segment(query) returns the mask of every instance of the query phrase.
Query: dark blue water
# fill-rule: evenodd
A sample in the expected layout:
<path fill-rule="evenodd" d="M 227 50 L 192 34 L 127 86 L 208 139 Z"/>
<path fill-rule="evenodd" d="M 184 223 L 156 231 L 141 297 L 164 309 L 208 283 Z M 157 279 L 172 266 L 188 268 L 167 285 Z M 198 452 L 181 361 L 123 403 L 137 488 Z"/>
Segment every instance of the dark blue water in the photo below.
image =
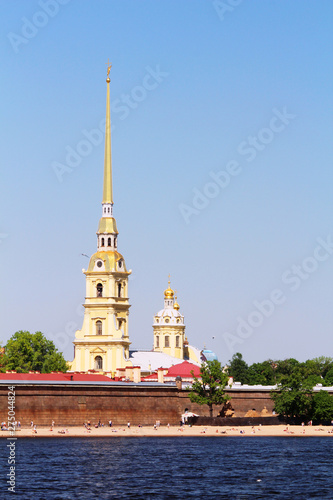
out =
<path fill-rule="evenodd" d="M 153 500 L 166 499 L 223 499 L 234 500 L 257 499 L 333 499 L 332 456 L 333 439 L 327 438 L 269 438 L 237 437 L 113 438 L 19 438 L 16 443 L 16 497 L 26 500 L 119 499 Z M 13 494 L 7 493 L 6 476 L 8 471 L 6 442 L 4 438 L 0 443 L 1 457 L 0 498 L 14 498 Z"/>

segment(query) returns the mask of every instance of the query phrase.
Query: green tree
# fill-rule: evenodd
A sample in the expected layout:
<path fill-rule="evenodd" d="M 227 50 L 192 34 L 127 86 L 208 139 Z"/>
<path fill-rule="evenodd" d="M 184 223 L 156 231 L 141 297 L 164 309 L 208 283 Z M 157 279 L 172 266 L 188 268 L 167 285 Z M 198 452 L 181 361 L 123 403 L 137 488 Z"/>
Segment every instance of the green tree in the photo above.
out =
<path fill-rule="evenodd" d="M 270 360 L 259 363 L 253 363 L 248 369 L 247 376 L 248 384 L 253 385 L 261 384 L 262 385 L 275 385 L 275 379 L 274 368 L 275 364 Z"/>
<path fill-rule="evenodd" d="M 234 382 L 240 382 L 243 384 L 247 384 L 249 380 L 249 374 L 248 372 L 249 368 L 247 364 L 243 359 L 241 353 L 238 352 L 233 355 L 231 360 L 229 360 L 227 371 L 229 376 L 233 377 Z"/>
<path fill-rule="evenodd" d="M 314 374 L 310 375 L 304 379 L 304 384 L 308 385 L 306 386 L 314 387 L 315 385 L 323 382 L 323 380 L 320 375 L 317 375 Z"/>
<path fill-rule="evenodd" d="M 200 370 L 201 379 L 194 377 L 194 381 L 192 385 L 192 390 L 189 395 L 190 400 L 201 405 L 208 405 L 211 418 L 213 415 L 213 405 L 222 405 L 230 399 L 230 396 L 225 394 L 225 388 L 228 383 L 229 376 L 223 372 L 220 362 L 216 360 L 208 361 L 202 364 Z"/>
<path fill-rule="evenodd" d="M 312 405 L 312 386 L 305 383 L 300 370 L 294 370 L 296 371 L 286 378 L 285 378 L 283 383 L 278 385 L 278 389 L 270 392 L 275 405 L 275 411 L 281 415 L 292 418 L 302 418 L 309 419 L 311 415 Z"/>
<path fill-rule="evenodd" d="M 300 365 L 300 364 L 297 360 L 293 358 L 291 358 L 284 360 L 276 361 L 276 367 L 275 372 L 276 376 L 276 380 L 278 384 L 281 383 L 283 384 L 296 370 L 299 371 Z"/>
<path fill-rule="evenodd" d="M 332 386 L 333 384 L 333 367 L 331 368 L 330 368 L 328 372 L 327 372 L 325 377 L 324 382 L 326 386 Z"/>
<path fill-rule="evenodd" d="M 66 372 L 68 368 L 65 360 L 62 354 L 56 348 L 53 342 L 49 340 L 40 332 L 33 334 L 27 331 L 18 331 L 10 338 L 5 346 L 5 350 L 2 361 L 2 366 L 3 370 L 15 370 L 21 373 L 26 373 L 30 371 L 39 371 L 42 373 L 48 373 L 52 371 L 59 371 Z"/>
<path fill-rule="evenodd" d="M 333 420 L 333 397 L 326 391 L 321 390 L 314 394 L 312 400 L 312 418 L 316 421 L 325 422 Z"/>
<path fill-rule="evenodd" d="M 320 374 L 324 379 L 329 371 L 333 368 L 333 358 L 329 357 L 322 356 L 320 357 L 314 358 L 314 359 L 310 361 L 314 362 L 317 366 Z"/>

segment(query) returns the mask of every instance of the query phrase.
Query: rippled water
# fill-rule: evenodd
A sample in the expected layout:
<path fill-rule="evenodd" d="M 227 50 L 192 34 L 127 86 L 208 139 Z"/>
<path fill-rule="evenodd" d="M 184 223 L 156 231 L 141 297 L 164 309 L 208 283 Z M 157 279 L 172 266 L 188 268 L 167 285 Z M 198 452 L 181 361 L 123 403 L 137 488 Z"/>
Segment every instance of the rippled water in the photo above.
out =
<path fill-rule="evenodd" d="M 332 456 L 332 439 L 321 438 L 225 437 L 130 438 L 19 438 L 16 445 L 16 497 L 26 500 L 57 499 L 62 500 L 83 499 L 145 499 L 225 499 L 234 500 L 257 499 L 333 499 Z M 8 471 L 6 440 L 1 440 L 1 461 L 0 498 L 14 498 L 13 494 L 7 494 L 6 475 Z"/>

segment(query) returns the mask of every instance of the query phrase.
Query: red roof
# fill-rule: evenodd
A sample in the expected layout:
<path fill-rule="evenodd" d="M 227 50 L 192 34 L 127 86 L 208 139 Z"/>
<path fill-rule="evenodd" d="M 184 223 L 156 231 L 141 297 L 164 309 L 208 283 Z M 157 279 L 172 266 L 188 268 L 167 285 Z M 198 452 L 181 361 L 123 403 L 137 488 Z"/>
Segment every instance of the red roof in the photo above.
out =
<path fill-rule="evenodd" d="M 158 379 L 158 376 L 156 372 L 154 373 L 153 373 L 147 376 L 142 378 L 143 381 L 156 380 Z"/>
<path fill-rule="evenodd" d="M 193 378 L 193 375 L 191 373 L 192 369 L 195 377 L 199 377 L 200 375 L 200 367 L 194 364 L 187 361 L 185 361 L 181 363 L 173 366 L 169 368 L 168 372 L 165 377 L 171 377 L 169 376 L 175 377 L 180 376 L 183 378 Z"/>
<path fill-rule="evenodd" d="M 0 380 L 15 380 L 38 381 L 58 381 L 62 382 L 73 381 L 106 382 L 110 382 L 110 378 L 106 376 L 98 374 L 72 373 L 49 373 L 45 374 L 35 373 L 17 373 L 0 373 Z"/>
<path fill-rule="evenodd" d="M 194 364 L 187 361 L 182 361 L 184 362 L 171 366 L 168 370 L 164 377 L 166 381 L 169 377 L 174 379 L 179 376 L 185 379 L 194 378 L 191 372 L 193 369 L 193 373 L 196 378 L 200 377 L 200 367 Z M 143 379 L 145 381 L 153 380 L 157 380 L 158 376 L 156 372 L 148 376 Z"/>

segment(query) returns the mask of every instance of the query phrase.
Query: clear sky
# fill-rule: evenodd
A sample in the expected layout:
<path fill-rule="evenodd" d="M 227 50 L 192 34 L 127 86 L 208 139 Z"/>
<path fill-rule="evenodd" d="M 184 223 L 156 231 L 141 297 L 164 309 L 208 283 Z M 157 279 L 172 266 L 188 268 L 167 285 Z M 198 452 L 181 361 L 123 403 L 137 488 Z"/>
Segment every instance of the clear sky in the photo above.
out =
<path fill-rule="evenodd" d="M 293 357 L 302 360 L 321 355 L 332 356 L 333 293 L 332 162 L 333 1 L 303 0 L 284 1 L 246 0 L 203 1 L 195 0 L 39 0 L 1 0 L 1 216 L 0 221 L 1 339 L 4 344 L 16 330 L 43 331 L 71 361 L 75 329 L 81 328 L 87 258 L 96 251 L 96 232 L 101 212 L 104 148 L 104 138 L 98 131 L 105 116 L 107 59 L 111 59 L 112 143 L 115 213 L 119 232 L 119 249 L 132 273 L 129 285 L 130 304 L 130 339 L 134 348 L 151 349 L 153 341 L 152 317 L 163 305 L 163 292 L 170 272 L 172 287 L 176 288 L 190 344 L 213 349 L 224 364 L 239 350 L 247 362 Z"/>

